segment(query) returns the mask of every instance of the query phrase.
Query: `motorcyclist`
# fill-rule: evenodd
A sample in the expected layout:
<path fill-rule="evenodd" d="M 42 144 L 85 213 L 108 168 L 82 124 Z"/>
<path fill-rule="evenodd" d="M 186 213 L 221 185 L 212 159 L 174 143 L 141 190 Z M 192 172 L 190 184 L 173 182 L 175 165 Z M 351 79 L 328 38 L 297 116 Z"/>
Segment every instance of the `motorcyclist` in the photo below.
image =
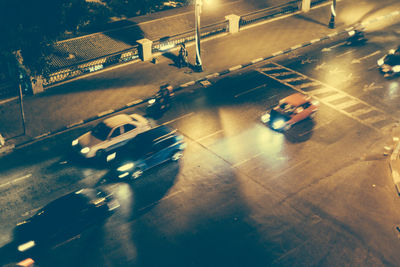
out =
<path fill-rule="evenodd" d="M 178 62 L 179 68 L 181 68 L 183 66 L 187 66 L 188 62 L 188 60 L 187 62 L 188 52 L 186 48 L 184 43 L 180 44 L 181 48 L 180 47 Z"/>
<path fill-rule="evenodd" d="M 348 39 L 348 44 L 352 44 L 359 43 L 366 41 L 365 35 L 363 31 L 361 30 L 355 30 L 349 33 L 350 37 Z"/>

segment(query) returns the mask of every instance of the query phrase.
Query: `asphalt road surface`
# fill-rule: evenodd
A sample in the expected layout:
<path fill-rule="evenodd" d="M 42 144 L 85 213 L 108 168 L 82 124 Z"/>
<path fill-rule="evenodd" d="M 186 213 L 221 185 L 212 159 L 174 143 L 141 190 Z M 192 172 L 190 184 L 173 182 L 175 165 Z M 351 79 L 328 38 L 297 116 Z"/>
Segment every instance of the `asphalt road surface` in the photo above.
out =
<path fill-rule="evenodd" d="M 168 163 L 149 171 L 136 181 L 117 181 L 110 179 L 108 170 L 101 165 L 77 160 L 69 152 L 70 143 L 74 137 L 90 129 L 90 125 L 46 139 L 0 159 L 2 183 L 0 187 L 0 247 L 6 260 L 11 260 L 12 255 L 4 255 L 8 245 L 12 240 L 12 231 L 16 223 L 29 217 L 39 208 L 55 198 L 82 187 L 100 186 L 112 190 L 122 206 L 102 227 L 86 232 L 79 237 L 49 252 L 38 266 L 398 266 L 400 261 L 399 248 L 399 204 L 383 153 L 399 116 L 399 78 L 385 79 L 376 68 L 376 60 L 396 45 L 400 24 L 378 32 L 366 33 L 369 40 L 365 45 L 354 47 L 344 45 L 343 40 L 312 46 L 297 52 L 214 81 L 207 87 L 189 89 L 176 94 L 172 108 L 155 123 L 171 125 L 186 137 L 187 148 L 180 163 Z M 308 93 L 320 101 L 320 109 L 314 119 L 304 121 L 283 134 L 271 130 L 260 122 L 260 115 L 284 97 L 298 91 Z M 144 107 L 126 111 L 144 114 Z"/>

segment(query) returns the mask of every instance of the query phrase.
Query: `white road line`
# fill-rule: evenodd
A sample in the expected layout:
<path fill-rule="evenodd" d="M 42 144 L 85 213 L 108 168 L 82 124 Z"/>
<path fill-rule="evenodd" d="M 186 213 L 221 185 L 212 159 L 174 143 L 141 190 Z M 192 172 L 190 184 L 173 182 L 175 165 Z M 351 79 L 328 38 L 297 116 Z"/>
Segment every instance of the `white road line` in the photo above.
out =
<path fill-rule="evenodd" d="M 20 97 L 14 97 L 4 100 L 0 101 L 0 105 L 5 104 L 5 103 L 13 101 L 18 99 Z"/>
<path fill-rule="evenodd" d="M 346 96 L 340 93 L 336 92 L 336 94 L 330 95 L 326 97 L 324 97 L 320 98 L 324 101 L 329 102 L 331 102 L 338 99 L 346 97 Z"/>
<path fill-rule="evenodd" d="M 264 152 L 260 152 L 255 155 L 249 158 L 237 163 L 233 164 L 232 167 L 236 168 L 238 166 L 251 160 L 263 154 L 264 154 Z"/>
<path fill-rule="evenodd" d="M 197 142 L 199 142 L 203 140 L 213 136 L 222 132 L 224 132 L 224 130 L 221 130 L 217 131 L 208 135 L 202 137 L 195 140 Z"/>
<path fill-rule="evenodd" d="M 97 115 L 99 117 L 100 117 L 110 114 L 114 112 L 114 110 L 109 110 L 102 112 Z"/>
<path fill-rule="evenodd" d="M 384 121 L 386 120 L 386 116 L 382 114 L 378 115 L 362 120 L 369 124 L 373 124 L 380 121 Z"/>
<path fill-rule="evenodd" d="M 254 88 L 248 90 L 240 93 L 234 96 L 236 98 L 243 95 L 258 89 L 264 87 L 268 86 L 265 84 L 262 85 L 258 86 Z"/>
<path fill-rule="evenodd" d="M 19 181 L 29 178 L 33 175 L 31 174 L 27 174 L 27 175 L 14 179 L 14 180 L 0 185 L 0 187 L 6 186 Z"/>
<path fill-rule="evenodd" d="M 239 65 L 229 68 L 229 71 L 234 71 L 239 69 L 242 68 L 242 65 Z"/>
<path fill-rule="evenodd" d="M 256 59 L 251 61 L 251 63 L 253 63 L 254 64 L 263 60 L 263 58 L 258 58 Z"/>
<path fill-rule="evenodd" d="M 312 90 L 309 90 L 308 93 L 312 95 L 316 95 L 325 93 L 334 91 L 330 88 L 322 87 L 320 88 L 316 88 Z"/>
<path fill-rule="evenodd" d="M 272 56 L 277 56 L 282 54 L 283 52 L 284 51 L 279 51 L 274 53 L 273 52 Z"/>
<path fill-rule="evenodd" d="M 355 100 L 351 99 L 348 100 L 342 103 L 335 105 L 338 109 L 345 109 L 352 106 L 359 104 L 359 102 Z"/>
<path fill-rule="evenodd" d="M 168 121 L 162 124 L 162 125 L 166 125 L 174 122 L 181 119 L 185 118 L 194 114 L 194 112 L 191 112 L 175 119 Z"/>
<path fill-rule="evenodd" d="M 314 81 L 309 81 L 311 82 L 303 83 L 302 84 L 295 86 L 301 89 L 303 89 L 313 86 L 321 85 L 319 83 Z M 305 81 L 307 79 L 309 79 L 305 77 Z"/>
<path fill-rule="evenodd" d="M 377 51 L 376 51 L 370 54 L 365 56 L 358 59 L 353 59 L 351 63 L 353 64 L 356 63 L 360 63 L 361 61 L 371 57 L 380 53 L 382 52 L 379 50 Z"/>
<path fill-rule="evenodd" d="M 126 106 L 132 106 L 139 103 L 143 101 L 142 99 L 139 99 L 135 100 L 126 104 Z"/>
<path fill-rule="evenodd" d="M 180 191 L 174 192 L 166 196 L 159 200 L 149 204 L 137 210 L 139 211 L 139 212 L 151 207 L 159 203 L 161 203 L 161 201 L 163 201 L 167 199 L 175 196 L 185 191 L 181 190 L 178 190 Z"/>
<path fill-rule="evenodd" d="M 368 107 L 364 108 L 361 108 L 351 112 L 347 112 L 354 116 L 358 117 L 364 114 L 366 114 L 374 110 Z"/>
<path fill-rule="evenodd" d="M 355 51 L 356 50 L 352 49 L 348 51 L 347 51 L 344 53 L 338 55 L 335 57 L 340 57 L 346 55 Z"/>

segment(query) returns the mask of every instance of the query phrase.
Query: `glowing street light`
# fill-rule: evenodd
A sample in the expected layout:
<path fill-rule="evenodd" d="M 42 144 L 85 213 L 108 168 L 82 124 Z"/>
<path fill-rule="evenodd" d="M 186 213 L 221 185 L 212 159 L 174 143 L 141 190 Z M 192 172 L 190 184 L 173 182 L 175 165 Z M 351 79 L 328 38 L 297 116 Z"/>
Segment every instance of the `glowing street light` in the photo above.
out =
<path fill-rule="evenodd" d="M 335 24 L 336 10 L 336 0 L 332 0 L 331 9 L 331 17 L 329 23 L 329 28 L 333 29 L 335 28 Z"/>
<path fill-rule="evenodd" d="M 202 72 L 203 70 L 201 58 L 200 41 L 200 16 L 202 4 L 202 0 L 195 0 L 195 34 L 196 50 L 196 54 L 195 67 L 196 71 Z"/>

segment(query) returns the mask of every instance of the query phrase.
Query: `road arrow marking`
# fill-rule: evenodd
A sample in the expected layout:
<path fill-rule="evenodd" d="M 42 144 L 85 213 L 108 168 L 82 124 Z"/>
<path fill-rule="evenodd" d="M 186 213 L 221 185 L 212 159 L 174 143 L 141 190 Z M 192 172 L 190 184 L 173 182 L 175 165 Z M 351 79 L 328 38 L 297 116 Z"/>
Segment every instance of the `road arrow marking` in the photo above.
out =
<path fill-rule="evenodd" d="M 343 42 L 341 42 L 337 44 L 330 47 L 324 48 L 320 51 L 324 52 L 328 52 L 332 50 L 331 49 L 335 48 L 342 45 L 343 44 L 345 43 Z"/>
<path fill-rule="evenodd" d="M 382 52 L 379 50 L 377 51 L 375 51 L 375 52 L 361 58 L 357 59 L 353 59 L 351 63 L 353 64 L 357 63 L 361 63 L 361 61 L 371 57 L 380 53 Z"/>

